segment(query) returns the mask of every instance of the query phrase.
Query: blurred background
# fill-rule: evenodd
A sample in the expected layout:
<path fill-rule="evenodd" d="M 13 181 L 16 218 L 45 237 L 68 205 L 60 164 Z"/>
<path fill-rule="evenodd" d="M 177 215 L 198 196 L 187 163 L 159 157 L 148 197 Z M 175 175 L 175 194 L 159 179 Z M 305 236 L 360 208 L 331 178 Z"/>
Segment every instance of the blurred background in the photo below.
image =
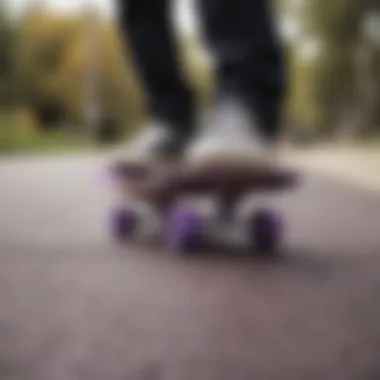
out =
<path fill-rule="evenodd" d="M 288 59 L 290 85 L 284 109 L 284 140 L 289 143 L 286 157 L 292 165 L 302 166 L 302 186 L 288 193 L 256 197 L 240 207 L 246 216 L 262 203 L 282 217 L 286 231 L 278 260 L 256 260 L 252 250 L 207 249 L 198 257 L 181 258 L 156 245 L 119 244 L 112 239 L 115 201 L 112 186 L 104 180 L 103 153 L 110 147 L 139 128 L 146 115 L 146 94 L 136 75 L 127 42 L 122 41 L 115 19 L 117 12 L 111 0 L 0 0 L 0 380 L 132 380 L 136 379 L 195 380 L 245 379 L 274 380 L 380 380 L 380 274 L 380 0 L 273 0 Z M 208 106 L 215 86 L 211 59 L 202 47 L 193 0 L 174 0 L 173 17 L 177 27 L 184 73 L 197 91 L 200 108 Z M 142 223 L 138 218 L 137 229 L 157 219 L 143 208 Z"/>
<path fill-rule="evenodd" d="M 128 51 L 127 43 L 121 40 L 115 18 L 117 11 L 112 0 L 1 0 L 0 8 L 0 153 L 24 150 L 59 149 L 79 149 L 115 142 L 137 128 L 145 115 L 144 91 L 136 76 Z M 380 130 L 380 0 L 281 0 L 273 2 L 277 12 L 279 30 L 286 45 L 291 83 L 284 111 L 285 138 L 294 143 L 338 142 L 345 141 L 377 141 Z M 173 18 L 177 26 L 185 73 L 197 91 L 200 107 L 206 107 L 211 98 L 214 85 L 212 63 L 202 45 L 202 40 L 198 33 L 196 11 L 191 0 L 182 0 L 175 3 Z"/>

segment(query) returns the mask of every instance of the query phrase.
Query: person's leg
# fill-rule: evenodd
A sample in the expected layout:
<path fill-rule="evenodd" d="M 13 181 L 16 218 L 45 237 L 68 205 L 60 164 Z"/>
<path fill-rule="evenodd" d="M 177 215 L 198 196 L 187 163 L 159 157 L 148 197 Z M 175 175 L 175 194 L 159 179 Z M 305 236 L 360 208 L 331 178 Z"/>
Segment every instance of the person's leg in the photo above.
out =
<path fill-rule="evenodd" d="M 122 32 L 131 49 L 136 69 L 146 90 L 148 98 L 148 108 L 151 119 L 168 129 L 172 135 L 176 135 L 176 140 L 179 141 L 192 131 L 193 119 L 193 97 L 189 88 L 183 79 L 177 53 L 176 45 L 170 19 L 170 0 L 119 0 L 119 15 Z"/>
<path fill-rule="evenodd" d="M 285 72 L 282 51 L 273 23 L 269 0 L 199 0 L 199 6 L 202 19 L 205 42 L 216 60 L 217 80 L 216 108 L 214 112 L 218 114 L 223 113 L 219 118 L 222 125 L 219 133 L 223 133 L 223 127 L 229 135 L 234 128 L 239 134 L 239 124 L 250 124 L 252 136 L 258 133 L 265 142 L 270 142 L 277 138 L 279 131 L 279 119 L 285 87 Z M 243 132 L 242 140 L 249 141 L 246 137 Z M 224 114 L 228 108 L 229 118 Z M 226 144 L 225 148 L 232 147 L 232 144 Z M 217 135 L 218 124 L 214 129 Z M 220 143 L 222 138 L 217 138 Z M 229 129 L 228 123 L 232 124 Z"/>

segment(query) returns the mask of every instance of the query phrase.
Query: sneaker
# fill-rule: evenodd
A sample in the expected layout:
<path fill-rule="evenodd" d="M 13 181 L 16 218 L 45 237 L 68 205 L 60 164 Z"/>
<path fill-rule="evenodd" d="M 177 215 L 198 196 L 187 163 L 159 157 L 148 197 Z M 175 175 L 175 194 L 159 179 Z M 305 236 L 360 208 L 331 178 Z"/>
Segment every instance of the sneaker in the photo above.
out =
<path fill-rule="evenodd" d="M 149 126 L 139 133 L 137 136 L 120 147 L 117 150 L 113 155 L 113 160 L 118 162 L 141 165 L 149 165 L 165 161 L 176 161 L 181 157 L 182 149 L 185 139 L 180 137 L 165 125 L 157 122 L 152 122 Z"/>
<path fill-rule="evenodd" d="M 247 162 L 258 163 L 269 163 L 273 157 L 270 145 L 259 132 L 258 124 L 241 101 L 234 99 L 228 99 L 216 105 L 206 119 L 199 133 L 189 146 L 189 148 L 186 153 L 186 161 L 193 165 L 207 165 L 216 162 L 221 164 L 225 162 L 228 164 L 247 164 Z"/>

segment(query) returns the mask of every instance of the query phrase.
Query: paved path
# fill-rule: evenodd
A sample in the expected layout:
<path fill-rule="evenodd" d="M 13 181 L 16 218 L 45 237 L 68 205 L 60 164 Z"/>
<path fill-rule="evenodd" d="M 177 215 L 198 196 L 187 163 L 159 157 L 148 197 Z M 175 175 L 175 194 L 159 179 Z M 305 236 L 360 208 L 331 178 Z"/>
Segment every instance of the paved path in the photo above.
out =
<path fill-rule="evenodd" d="M 326 146 L 324 147 L 317 147 L 312 149 L 294 150 L 288 151 L 288 158 L 290 162 L 294 162 L 304 168 L 312 168 L 329 176 L 336 177 L 363 189 L 372 192 L 380 194 L 380 146 L 355 147 L 343 146 L 342 147 L 332 146 Z"/>
<path fill-rule="evenodd" d="M 45 163 L 38 158 L 3 162 L 0 167 L 0 379 L 5 380 L 106 380 L 162 379 L 167 380 L 252 380 L 302 380 L 306 379 L 347 380 L 371 380 L 380 378 L 380 197 L 339 182 L 308 173 L 303 186 L 295 192 L 277 197 L 271 201 L 286 214 L 289 228 L 284 247 L 284 257 L 273 263 L 260 262 L 241 253 L 209 254 L 187 260 L 175 257 L 163 249 L 137 246 L 118 247 L 108 238 L 104 219 L 111 200 L 106 188 L 94 186 L 94 179 L 100 160 L 83 157 L 55 159 Z"/>

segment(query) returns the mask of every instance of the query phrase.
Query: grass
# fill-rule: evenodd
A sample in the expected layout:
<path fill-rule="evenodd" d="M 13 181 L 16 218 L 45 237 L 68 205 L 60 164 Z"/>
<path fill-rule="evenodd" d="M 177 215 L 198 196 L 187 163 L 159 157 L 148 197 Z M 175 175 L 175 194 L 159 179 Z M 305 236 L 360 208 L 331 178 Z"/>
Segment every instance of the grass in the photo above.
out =
<path fill-rule="evenodd" d="M 0 113 L 0 156 L 26 154 L 53 154 L 76 153 L 84 153 L 97 150 L 90 140 L 68 131 L 63 131 L 37 132 L 31 128 L 22 128 L 10 117 L 5 114 Z M 335 141 L 331 140 L 324 143 L 314 144 L 310 146 L 324 146 L 346 148 L 357 150 L 358 149 L 379 149 L 380 143 L 380 136 L 374 136 L 350 141 Z M 294 146 L 292 143 L 289 145 Z"/>
<path fill-rule="evenodd" d="M 23 129 L 14 123 L 10 117 L 4 116 L 0 116 L 0 155 L 39 153 L 56 153 L 77 152 L 88 151 L 92 149 L 92 145 L 89 141 L 74 134 L 66 131 L 37 132 L 35 131 Z"/>

